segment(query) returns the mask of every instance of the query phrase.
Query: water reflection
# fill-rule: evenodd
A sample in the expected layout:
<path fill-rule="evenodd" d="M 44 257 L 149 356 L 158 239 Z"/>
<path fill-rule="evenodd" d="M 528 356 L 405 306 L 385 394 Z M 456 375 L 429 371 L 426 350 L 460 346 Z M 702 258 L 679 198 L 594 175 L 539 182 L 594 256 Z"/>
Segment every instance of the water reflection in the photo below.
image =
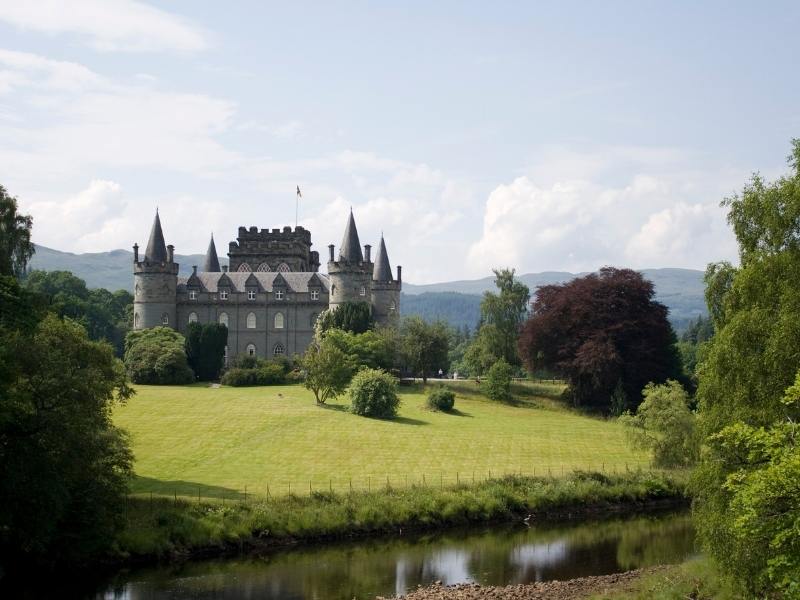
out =
<path fill-rule="evenodd" d="M 119 575 L 88 597 L 117 600 L 205 598 L 332 599 L 371 598 L 377 595 L 400 594 L 412 588 L 439 580 L 447 584 L 466 582 L 499 585 L 611 573 L 634 568 L 683 560 L 694 551 L 694 534 L 688 513 L 675 514 L 552 526 L 497 526 L 380 541 L 365 541 L 279 551 L 258 557 L 197 562 L 174 567 L 152 568 Z"/>

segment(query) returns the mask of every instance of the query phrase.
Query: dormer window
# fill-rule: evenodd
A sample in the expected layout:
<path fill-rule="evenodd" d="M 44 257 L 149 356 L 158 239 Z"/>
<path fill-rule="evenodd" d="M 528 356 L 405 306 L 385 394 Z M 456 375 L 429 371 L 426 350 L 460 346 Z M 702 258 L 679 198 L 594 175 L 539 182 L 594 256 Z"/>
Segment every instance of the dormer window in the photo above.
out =
<path fill-rule="evenodd" d="M 189 299 L 192 300 L 197 300 L 197 291 L 194 290 L 190 290 L 189 293 Z"/>
<path fill-rule="evenodd" d="M 254 290 L 248 290 L 247 294 L 248 296 L 248 300 L 252 301 L 256 300 L 256 291 Z"/>
<path fill-rule="evenodd" d="M 319 290 L 311 290 L 310 292 L 310 296 L 311 300 L 318 300 L 319 298 Z"/>
<path fill-rule="evenodd" d="M 276 289 L 275 292 L 275 299 L 278 300 L 283 300 L 284 296 L 284 291 L 280 289 Z"/>
<path fill-rule="evenodd" d="M 226 290 L 222 290 L 219 292 L 219 296 L 220 300 L 227 300 L 229 295 L 229 292 Z"/>

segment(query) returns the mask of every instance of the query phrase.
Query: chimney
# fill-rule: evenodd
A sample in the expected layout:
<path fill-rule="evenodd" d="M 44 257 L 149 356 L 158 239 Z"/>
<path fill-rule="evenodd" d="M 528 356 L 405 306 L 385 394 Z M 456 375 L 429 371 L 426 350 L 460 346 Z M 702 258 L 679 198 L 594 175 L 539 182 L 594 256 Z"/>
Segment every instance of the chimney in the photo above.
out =
<path fill-rule="evenodd" d="M 193 266 L 192 267 L 193 275 L 196 276 L 197 274 L 197 268 L 199 268 L 195 265 Z"/>
<path fill-rule="evenodd" d="M 169 263 L 173 263 L 174 250 L 174 246 L 172 245 L 168 245 L 167 248 L 167 262 Z"/>
<path fill-rule="evenodd" d="M 371 245 L 367 244 L 364 247 L 364 252 L 365 262 L 367 263 L 371 262 Z"/>
<path fill-rule="evenodd" d="M 136 242 L 133 246 L 134 259 L 134 263 L 138 263 L 139 261 L 139 247 L 137 243 Z"/>
<path fill-rule="evenodd" d="M 397 268 L 397 276 L 396 278 L 398 283 L 399 283 L 403 280 L 401 278 L 402 266 L 398 265 Z"/>
<path fill-rule="evenodd" d="M 331 244 L 328 246 L 329 250 L 329 260 L 330 262 L 334 262 L 334 246 L 335 245 Z"/>

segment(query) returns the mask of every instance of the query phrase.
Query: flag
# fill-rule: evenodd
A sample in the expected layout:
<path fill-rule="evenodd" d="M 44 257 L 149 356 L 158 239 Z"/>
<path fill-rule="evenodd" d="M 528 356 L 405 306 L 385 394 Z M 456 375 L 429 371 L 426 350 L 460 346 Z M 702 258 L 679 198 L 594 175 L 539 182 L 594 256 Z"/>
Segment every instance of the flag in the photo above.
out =
<path fill-rule="evenodd" d="M 301 191 L 298 184 L 296 193 L 297 197 L 302 197 Z"/>

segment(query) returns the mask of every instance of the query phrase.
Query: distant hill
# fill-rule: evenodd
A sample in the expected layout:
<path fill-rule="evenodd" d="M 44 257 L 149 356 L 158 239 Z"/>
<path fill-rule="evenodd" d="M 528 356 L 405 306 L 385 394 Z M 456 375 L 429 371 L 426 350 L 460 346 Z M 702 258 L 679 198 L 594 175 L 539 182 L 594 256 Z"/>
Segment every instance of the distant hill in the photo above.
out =
<path fill-rule="evenodd" d="M 473 329 L 478 320 L 482 292 L 495 289 L 493 275 L 481 279 L 456 281 L 422 285 L 416 285 L 404 282 L 401 300 L 401 314 L 406 315 L 417 314 L 426 319 L 442 319 L 455 326 L 467 325 Z M 133 284 L 132 269 L 133 253 L 125 250 L 114 250 L 109 252 L 77 254 L 60 251 L 38 245 L 30 265 L 32 269 L 51 270 L 66 270 L 85 280 L 89 287 L 102 287 L 110 290 L 123 289 L 131 290 Z M 643 275 L 654 283 L 658 300 L 670 308 L 670 317 L 676 329 L 681 330 L 692 320 L 707 313 L 704 298 L 703 271 L 687 269 L 663 268 L 642 270 Z M 544 272 L 519 275 L 519 279 L 534 292 L 538 286 L 565 282 L 586 273 L 573 274 L 566 272 Z M 203 254 L 183 255 L 176 254 L 181 276 L 188 276 L 193 265 L 203 265 Z M 220 258 L 221 264 L 227 264 L 227 258 Z"/>

